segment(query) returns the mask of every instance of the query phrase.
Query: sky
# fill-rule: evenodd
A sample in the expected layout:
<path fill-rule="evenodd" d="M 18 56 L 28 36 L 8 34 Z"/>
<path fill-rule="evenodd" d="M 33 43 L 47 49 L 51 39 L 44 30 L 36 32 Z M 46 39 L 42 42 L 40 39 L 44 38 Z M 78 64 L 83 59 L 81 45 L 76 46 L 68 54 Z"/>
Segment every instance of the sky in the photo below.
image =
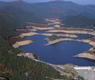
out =
<path fill-rule="evenodd" d="M 79 4 L 94 4 L 95 6 L 95 0 L 64 0 L 67 1 L 72 1 Z M 53 0 L 25 0 L 23 1 L 32 2 L 42 2 L 51 1 Z M 1 1 L 16 1 L 14 0 L 0 0 Z"/>

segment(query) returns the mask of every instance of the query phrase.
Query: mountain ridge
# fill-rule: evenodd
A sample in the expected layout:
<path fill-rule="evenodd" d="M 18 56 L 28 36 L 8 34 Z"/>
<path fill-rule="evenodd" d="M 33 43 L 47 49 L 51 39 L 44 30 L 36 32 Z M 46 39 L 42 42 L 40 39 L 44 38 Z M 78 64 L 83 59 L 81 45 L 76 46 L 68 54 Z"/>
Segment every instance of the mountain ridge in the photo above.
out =
<path fill-rule="evenodd" d="M 88 26 L 89 24 L 89 26 L 93 25 L 93 27 L 95 26 L 94 21 L 95 23 L 95 6 L 91 5 L 80 5 L 72 2 L 62 1 L 63 2 L 59 1 L 52 1 L 52 2 L 36 3 L 19 2 L 0 2 L 0 13 L 1 15 L 5 21 L 8 21 L 3 23 L 1 22 L 0 25 L 1 23 L 0 28 L 1 26 L 0 30 L 4 35 L 6 33 L 7 35 L 6 30 L 4 31 L 6 32 L 2 32 L 2 29 L 3 31 L 5 27 L 6 29 L 6 26 L 11 26 L 10 28 L 13 29 L 18 28 L 22 28 L 20 27 L 22 26 L 27 22 L 32 22 L 30 21 L 34 22 L 45 23 L 45 21 L 43 21 L 47 18 L 51 18 L 53 17 L 57 18 L 56 17 L 61 19 L 63 24 L 66 24 L 67 25 L 79 27 L 80 25 L 84 26 Z M 7 20 L 11 20 L 12 19 L 15 21 L 13 22 Z M 77 18 L 82 17 L 80 20 Z M 5 25 L 4 23 L 6 23 L 9 25 Z M 17 28 L 15 25 L 19 26 Z M 13 23 L 16 22 L 17 22 L 17 24 Z M 12 26 L 15 26 L 15 27 L 13 28 Z M 4 15 L 1 14 L 6 14 Z M 73 22 L 75 21 L 76 23 Z M 71 23 L 70 21 L 71 19 Z M 85 20 L 82 20 L 83 19 Z M 3 27 L 2 26 L 3 25 Z"/>
<path fill-rule="evenodd" d="M 45 17 L 49 17 L 49 16 L 52 17 L 52 13 L 54 15 L 55 13 L 55 16 L 59 16 L 60 14 L 60 16 L 67 15 L 67 16 L 71 15 L 76 16 L 74 15 L 79 15 L 80 13 L 84 15 L 87 15 L 88 18 L 88 13 L 92 19 L 93 17 L 91 15 L 94 15 L 94 19 L 95 18 L 95 14 L 91 14 L 93 13 L 92 12 L 94 13 L 95 11 L 95 6 L 93 5 L 81 5 L 74 3 L 70 1 L 52 1 L 48 2 L 36 3 L 32 3 L 22 2 L 16 1 L 14 2 L 9 2 L 8 1 L 7 6 L 8 4 L 13 6 L 20 7 L 22 9 L 26 10 L 27 11 L 31 11 L 38 15 L 38 16 Z M 39 13 L 36 11 L 41 11 Z M 41 13 L 46 13 L 44 15 Z M 4 2 L 3 3 L 4 5 Z M 50 15 L 51 13 L 51 16 Z"/>

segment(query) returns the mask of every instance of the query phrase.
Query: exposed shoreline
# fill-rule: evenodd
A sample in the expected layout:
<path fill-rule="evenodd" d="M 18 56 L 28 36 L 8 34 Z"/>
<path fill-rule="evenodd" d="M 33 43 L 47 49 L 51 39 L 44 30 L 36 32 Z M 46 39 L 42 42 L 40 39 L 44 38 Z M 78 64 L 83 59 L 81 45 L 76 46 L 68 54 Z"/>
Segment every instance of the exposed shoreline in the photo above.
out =
<path fill-rule="evenodd" d="M 73 33 L 75 32 L 67 32 L 69 31 L 65 32 L 64 31 L 65 35 L 63 34 L 59 35 L 61 34 L 57 34 L 58 37 L 58 35 L 62 37 L 64 36 L 65 37 L 70 37 L 68 38 L 63 38 L 57 39 L 53 41 L 47 40 L 48 42 L 49 43 L 44 46 L 46 46 L 50 45 L 55 44 L 62 41 L 76 41 L 90 44 L 92 47 L 92 48 L 88 50 L 90 51 L 91 50 L 92 51 L 95 46 L 95 41 L 89 40 L 90 39 L 85 40 L 84 38 L 84 40 L 80 40 L 76 39 L 76 40 L 72 38 L 76 38 L 78 36 Z M 51 64 L 47 62 L 45 62 L 35 58 L 36 57 L 32 54 L 34 53 L 30 53 L 26 52 L 26 53 L 17 54 L 17 56 L 21 56 L 26 57 L 30 59 L 35 60 L 35 61 L 47 64 L 51 66 L 56 70 L 59 72 L 60 72 L 61 75 L 65 74 L 64 73 L 64 69 L 63 65 L 59 65 Z M 32 31 L 35 31 L 40 30 L 38 29 L 31 29 L 31 31 L 20 33 L 18 36 L 22 38 L 29 36 L 40 35 L 50 36 L 53 34 L 49 33 L 37 33 Z M 20 41 L 16 41 L 14 45 L 13 43 L 13 47 L 15 48 L 19 48 L 21 46 L 27 45 L 32 43 L 32 40 L 22 40 Z M 86 53 L 81 55 L 79 54 L 73 57 L 84 58 L 88 57 L 90 59 L 95 59 L 95 55 L 93 55 L 89 53 Z M 81 70 L 82 67 L 84 70 L 85 67 L 79 66 L 73 66 L 73 67 L 76 71 Z M 86 68 L 88 72 L 88 69 L 89 71 L 95 70 L 94 68 L 93 70 L 93 66 L 90 66 L 91 69 L 90 70 L 89 69 L 89 67 L 88 65 Z M 78 34 L 80 33 L 85 34 L 89 34 L 89 32 L 87 33 L 82 33 L 81 30 Z M 47 30 L 45 31 L 50 30 L 52 29 L 39 29 L 41 30 Z M 82 75 L 81 75 L 81 76 L 85 77 Z M 69 34 L 70 33 L 72 34 Z M 78 56 L 79 55 L 81 56 Z"/>
<path fill-rule="evenodd" d="M 54 32 L 52 33 L 57 32 L 67 33 L 76 34 L 86 34 L 95 35 L 95 31 L 91 30 L 85 30 L 87 29 L 81 30 L 73 30 L 61 29 L 63 30 L 60 29 L 56 30 L 50 30 L 46 32 Z"/>
<path fill-rule="evenodd" d="M 31 44 L 33 41 L 32 40 L 28 40 L 24 39 L 24 37 L 33 36 L 39 34 L 35 32 L 29 32 L 31 31 L 24 33 L 20 33 L 18 36 L 18 38 L 20 38 L 24 40 L 17 41 L 13 44 L 11 45 L 15 48 L 18 48 L 22 46 Z M 25 29 L 24 28 L 24 30 L 25 30 Z"/>
<path fill-rule="evenodd" d="M 89 39 L 85 40 L 81 40 L 75 39 L 77 40 L 70 38 L 60 38 L 62 39 L 57 39 L 53 41 L 47 40 L 48 42 L 45 46 L 53 45 L 54 44 L 64 41 L 76 41 L 86 43 L 92 46 L 88 51 L 82 53 L 78 53 L 80 54 L 74 56 L 74 57 L 81 58 L 85 58 L 93 60 L 95 60 L 95 52 L 93 56 L 90 52 L 93 51 L 92 47 L 93 49 L 95 46 L 95 41 L 87 40 Z M 89 53 L 86 53 L 87 52 Z M 87 54 L 87 55 L 86 56 L 86 54 Z M 94 50 L 94 51 L 95 51 L 95 50 Z"/>
<path fill-rule="evenodd" d="M 62 41 L 76 41 L 80 42 L 87 43 L 94 47 L 95 47 L 95 42 L 87 39 L 82 40 L 69 38 L 59 38 L 61 39 L 52 40 L 54 41 L 47 40 L 48 42 L 46 45 L 46 46 L 58 43 Z"/>
<path fill-rule="evenodd" d="M 48 36 L 52 36 L 53 34 L 57 36 L 66 37 L 70 37 L 68 38 L 62 38 L 51 41 L 52 40 L 45 39 L 49 42 L 44 46 L 48 46 L 54 44 L 55 44 L 62 41 L 76 41 L 86 43 L 92 46 L 93 49 L 95 46 L 95 41 L 93 41 L 89 39 L 81 39 L 83 40 L 76 39 L 72 39 L 77 37 L 76 33 L 77 34 L 86 34 L 95 35 L 95 31 L 91 29 L 87 29 L 75 28 L 70 28 L 58 29 L 54 29 L 51 27 L 48 28 L 48 27 L 43 28 L 45 27 L 34 27 L 31 29 L 32 28 L 29 29 L 28 27 L 27 32 L 24 32 L 20 33 L 19 37 L 23 38 L 28 36 L 41 35 Z M 12 47 L 17 48 L 21 46 L 27 45 L 32 43 L 32 40 L 25 40 L 24 41 L 14 42 L 16 43 L 12 45 L 14 46 Z M 38 31 L 36 30 L 40 30 L 44 31 L 45 30 L 47 32 L 49 33 L 38 33 L 34 31 Z M 88 51 L 92 51 L 90 48 Z M 87 54 L 89 54 L 93 56 L 95 56 L 89 53 Z M 82 58 L 82 56 L 77 56 L 81 58 Z M 89 57 L 85 56 L 83 57 L 88 58 Z M 58 34 L 57 33 L 58 32 L 62 34 Z M 26 30 L 25 28 L 23 31 Z M 66 34 L 63 34 L 61 33 L 65 33 Z M 86 52 L 82 53 L 83 54 Z M 56 32 L 56 35 L 55 33 Z"/>
<path fill-rule="evenodd" d="M 25 40 L 17 42 L 11 46 L 15 47 L 13 48 L 18 48 L 22 46 L 27 45 L 32 43 L 32 40 Z"/>
<path fill-rule="evenodd" d="M 44 33 L 40 35 L 49 36 L 55 35 L 61 37 L 68 37 L 73 38 L 77 38 L 78 36 L 74 34 L 67 34 L 69 33 L 65 34 L 58 34 L 48 33 Z"/>
<path fill-rule="evenodd" d="M 74 57 L 79 58 L 89 59 L 95 61 L 95 55 L 92 55 L 88 53 L 84 52 L 85 53 L 81 53 L 79 54 L 74 56 Z"/>
<path fill-rule="evenodd" d="M 61 39 L 57 39 L 53 41 L 47 40 L 48 41 L 48 45 L 47 43 L 46 46 L 50 45 L 55 44 L 62 41 L 76 41 L 86 43 L 92 46 L 92 48 L 91 48 L 87 51 L 74 56 L 74 57 L 81 58 L 90 59 L 95 61 L 95 52 L 93 56 L 91 53 L 93 51 L 95 51 L 95 50 L 93 50 L 91 49 L 95 47 L 95 41 L 88 39 L 79 40 L 79 39 L 65 38 L 59 38 Z M 82 30 L 75 30 L 77 31 L 69 30 L 71 31 L 67 30 L 50 30 L 47 32 L 58 33 L 59 32 L 60 34 L 60 32 L 74 34 L 86 34 L 95 35 L 95 31 L 94 31 L 91 29 L 92 30 L 86 29 Z M 86 54 L 86 52 L 87 52 L 87 53 Z"/>
<path fill-rule="evenodd" d="M 39 33 L 34 32 L 30 31 L 32 32 L 22 33 L 18 36 L 22 37 L 25 37 L 37 35 Z"/>

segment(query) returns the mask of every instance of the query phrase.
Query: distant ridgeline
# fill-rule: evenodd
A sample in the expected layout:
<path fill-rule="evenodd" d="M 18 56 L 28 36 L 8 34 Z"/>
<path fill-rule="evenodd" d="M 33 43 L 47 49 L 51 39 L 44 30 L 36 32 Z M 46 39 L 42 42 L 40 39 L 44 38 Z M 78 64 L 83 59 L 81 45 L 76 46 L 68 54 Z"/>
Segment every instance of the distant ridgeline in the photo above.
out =
<path fill-rule="evenodd" d="M 11 33 L 13 34 L 15 29 L 18 28 L 24 27 L 22 26 L 26 24 L 26 22 L 32 22 L 30 21 L 37 23 L 45 23 L 44 19 L 47 18 L 56 17 L 54 18 L 58 17 L 57 18 L 59 17 L 66 26 L 81 27 L 93 28 L 95 25 L 95 6 L 93 5 L 79 5 L 72 2 L 64 1 L 54 1 L 42 3 L 34 3 L 30 4 L 22 1 L 18 2 L 16 1 L 14 2 L 0 2 L 0 35 L 4 36 L 8 35 L 7 36 L 11 34 Z"/>
<path fill-rule="evenodd" d="M 95 29 L 94 26 L 95 28 L 95 19 L 92 19 L 85 16 L 79 15 L 75 16 L 70 16 L 66 17 L 63 19 L 62 20 L 62 21 L 65 26 L 66 28 L 66 26 L 70 27 L 74 27 L 85 28 L 91 28 Z"/>

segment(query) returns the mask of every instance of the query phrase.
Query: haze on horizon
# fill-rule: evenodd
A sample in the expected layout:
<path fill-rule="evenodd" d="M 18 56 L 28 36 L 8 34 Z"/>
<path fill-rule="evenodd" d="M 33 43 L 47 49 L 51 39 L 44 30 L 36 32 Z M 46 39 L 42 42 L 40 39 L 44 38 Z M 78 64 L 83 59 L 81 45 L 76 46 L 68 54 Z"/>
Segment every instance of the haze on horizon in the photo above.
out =
<path fill-rule="evenodd" d="M 95 0 L 63 0 L 66 1 L 70 1 L 80 4 L 90 4 L 95 5 Z M 52 1 L 54 0 L 24 0 L 22 1 L 31 2 L 43 2 Z M 1 1 L 18 1 L 16 0 L 0 0 Z"/>

